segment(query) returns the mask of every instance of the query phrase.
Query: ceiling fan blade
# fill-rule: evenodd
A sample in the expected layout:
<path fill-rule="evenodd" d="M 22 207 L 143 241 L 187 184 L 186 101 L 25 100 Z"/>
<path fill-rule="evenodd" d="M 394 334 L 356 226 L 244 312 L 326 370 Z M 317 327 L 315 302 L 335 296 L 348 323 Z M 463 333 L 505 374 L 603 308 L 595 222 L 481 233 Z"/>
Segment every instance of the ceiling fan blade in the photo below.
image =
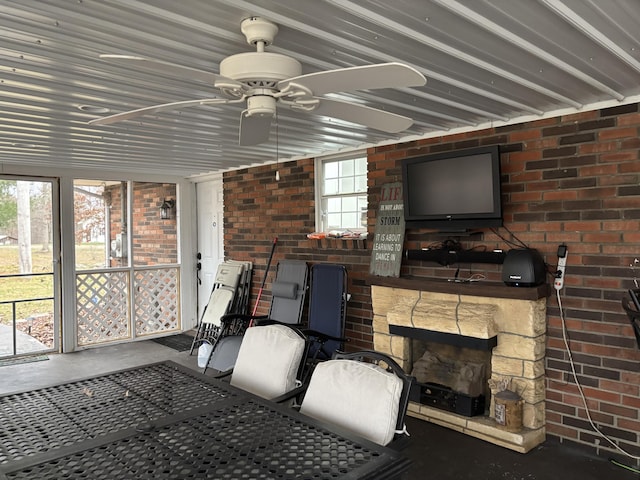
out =
<path fill-rule="evenodd" d="M 340 119 L 372 128 L 389 133 L 397 133 L 407 129 L 413 124 L 413 120 L 408 117 L 365 106 L 348 102 L 340 101 L 324 98 L 320 98 L 320 103 L 311 113 Z"/>
<path fill-rule="evenodd" d="M 244 110 L 241 115 L 239 137 L 239 144 L 243 146 L 257 145 L 265 142 L 269 139 L 271 122 L 273 117 L 269 115 L 260 115 L 256 114 L 247 116 L 248 110 Z"/>
<path fill-rule="evenodd" d="M 396 88 L 426 85 L 426 77 L 415 68 L 396 62 L 377 64 L 366 66 L 360 66 L 317 72 L 283 80 L 277 85 L 281 91 L 290 84 L 294 84 L 310 90 L 313 95 L 321 95 L 327 93 L 350 92 L 360 90 L 384 88 Z"/>
<path fill-rule="evenodd" d="M 214 104 L 219 104 L 238 103 L 243 99 L 232 100 L 213 98 L 215 99 L 207 99 L 191 100 L 174 102 L 146 107 L 94 119 L 89 121 L 88 124 L 97 125 L 107 125 L 126 120 L 128 120 L 153 113 L 164 111 L 176 110 L 193 106 L 198 106 Z"/>
<path fill-rule="evenodd" d="M 136 56 L 113 54 L 101 54 L 99 57 L 110 62 L 125 65 L 129 65 L 135 68 L 144 67 L 151 70 L 164 73 L 169 73 L 175 76 L 194 80 L 205 83 L 208 85 L 213 85 L 217 82 L 221 82 L 228 86 L 234 86 L 237 88 L 244 88 L 241 83 L 229 78 L 213 73 L 193 68 L 170 63 L 159 60 Z"/>

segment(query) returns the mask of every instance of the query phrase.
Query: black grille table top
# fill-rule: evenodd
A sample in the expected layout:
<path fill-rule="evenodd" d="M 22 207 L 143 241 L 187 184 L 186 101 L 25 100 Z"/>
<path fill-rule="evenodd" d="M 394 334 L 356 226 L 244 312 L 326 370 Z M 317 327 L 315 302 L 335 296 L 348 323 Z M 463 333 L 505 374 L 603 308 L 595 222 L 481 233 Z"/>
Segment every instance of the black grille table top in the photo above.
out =
<path fill-rule="evenodd" d="M 397 452 L 351 436 L 291 410 L 234 388 L 223 382 L 206 377 L 171 362 L 164 362 L 81 381 L 0 398 L 0 420 L 3 426 L 0 436 L 0 479 L 99 479 L 143 479 L 393 479 L 408 469 L 409 461 Z"/>
<path fill-rule="evenodd" d="M 187 369 L 179 369 L 167 363 L 159 363 L 22 393 L 0 396 L 0 466 L 10 461 L 98 438 L 151 421 L 192 409 L 194 405 L 203 406 L 210 405 L 234 395 L 231 391 L 214 390 L 204 377 Z"/>

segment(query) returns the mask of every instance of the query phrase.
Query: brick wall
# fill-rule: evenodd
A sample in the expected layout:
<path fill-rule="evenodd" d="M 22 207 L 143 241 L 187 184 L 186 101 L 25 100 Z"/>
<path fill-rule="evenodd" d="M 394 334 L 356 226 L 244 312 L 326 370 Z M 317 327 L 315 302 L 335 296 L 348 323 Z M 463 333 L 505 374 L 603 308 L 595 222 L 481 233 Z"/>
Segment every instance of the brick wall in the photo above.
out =
<path fill-rule="evenodd" d="M 576 370 L 587 397 L 592 416 L 599 428 L 633 454 L 640 455 L 640 354 L 628 320 L 620 305 L 625 290 L 633 285 L 630 265 L 640 254 L 640 177 L 639 140 L 640 114 L 637 104 L 383 147 L 369 150 L 369 230 L 372 235 L 381 185 L 400 180 L 400 160 L 409 156 L 495 144 L 501 145 L 501 157 L 504 219 L 505 228 L 459 239 L 465 248 L 480 247 L 509 249 L 514 237 L 540 251 L 553 271 L 558 244 L 566 243 L 569 249 L 565 285 L 561 298 Z M 367 281 L 371 242 L 364 248 L 356 242 L 337 240 L 314 241 L 305 238 L 314 228 L 313 160 L 279 164 L 281 182 L 275 182 L 273 165 L 226 173 L 224 177 L 225 211 L 225 246 L 227 258 L 252 260 L 256 266 L 253 300 L 260 284 L 273 237 L 279 237 L 274 264 L 281 258 L 304 259 L 310 263 L 329 262 L 346 264 L 350 279 L 349 292 L 354 296 L 348 306 L 347 331 L 352 349 L 371 347 L 371 304 Z M 590 447 L 607 444 L 593 433 L 572 376 L 563 338 L 560 311 L 555 293 L 548 298 L 547 384 L 547 431 L 550 436 Z M 401 274 L 431 277 L 450 277 L 456 269 L 418 261 L 404 261 Z M 445 239 L 425 230 L 407 230 L 405 249 L 419 248 Z M 500 266 L 478 264 L 463 265 L 460 274 L 483 273 L 491 280 L 500 281 Z M 269 304 L 268 289 L 274 273 L 272 269 L 259 310 L 265 314 Z"/>
<path fill-rule="evenodd" d="M 136 182 L 133 188 L 133 204 L 131 224 L 131 228 L 123 227 L 133 235 L 133 264 L 138 266 L 145 265 L 168 264 L 177 263 L 178 259 L 177 238 L 177 223 L 174 209 L 171 213 L 171 218 L 163 221 L 160 217 L 160 206 L 165 198 L 176 200 L 176 184 L 140 183 Z M 122 232 L 121 189 L 119 185 L 108 187 L 110 202 L 110 240 L 114 240 L 116 235 Z M 128 259 L 111 258 L 111 266 L 128 265 Z"/>

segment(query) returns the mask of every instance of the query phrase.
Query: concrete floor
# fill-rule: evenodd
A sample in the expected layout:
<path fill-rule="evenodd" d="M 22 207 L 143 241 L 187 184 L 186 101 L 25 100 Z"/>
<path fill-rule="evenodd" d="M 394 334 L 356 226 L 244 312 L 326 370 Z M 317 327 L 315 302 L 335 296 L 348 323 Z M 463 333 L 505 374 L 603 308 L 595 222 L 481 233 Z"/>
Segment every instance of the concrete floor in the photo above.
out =
<path fill-rule="evenodd" d="M 639 479 L 639 475 L 611 464 L 606 458 L 592 456 L 580 450 L 549 440 L 527 454 L 520 454 L 450 430 L 412 418 L 407 418 L 407 427 L 411 436 L 403 453 L 413 460 L 413 466 L 406 480 L 420 480 L 428 478 L 466 480 L 542 480 L 551 479 L 574 480 L 600 480 L 609 479 L 624 480 Z M 151 341 L 144 341 L 134 343 L 108 346 L 86 350 L 77 353 L 48 355 L 50 360 L 0 367 L 0 394 L 29 390 L 93 376 L 126 368 L 166 360 L 171 360 L 197 370 L 197 357 L 186 352 L 179 352 Z M 623 462 L 633 466 L 633 460 Z"/>
<path fill-rule="evenodd" d="M 35 338 L 19 330 L 16 330 L 16 352 L 19 354 L 35 353 L 47 350 L 47 346 L 42 343 Z M 14 328 L 8 325 L 0 324 L 0 358 L 13 355 L 14 353 L 13 336 Z"/>

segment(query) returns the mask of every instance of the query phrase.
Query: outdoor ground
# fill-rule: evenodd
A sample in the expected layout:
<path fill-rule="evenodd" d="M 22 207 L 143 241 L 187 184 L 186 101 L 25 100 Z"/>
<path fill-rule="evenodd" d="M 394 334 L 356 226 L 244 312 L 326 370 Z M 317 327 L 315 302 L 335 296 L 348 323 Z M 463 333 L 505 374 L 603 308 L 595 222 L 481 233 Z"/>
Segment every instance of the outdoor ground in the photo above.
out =
<path fill-rule="evenodd" d="M 32 247 L 32 276 L 11 276 L 19 273 L 19 262 L 18 245 L 0 246 L 0 324 L 11 326 L 13 321 L 15 307 L 16 329 L 30 335 L 49 347 L 53 346 L 53 300 L 21 301 L 23 300 L 49 298 L 53 296 L 53 280 L 52 271 L 53 265 L 51 247 L 44 247 L 38 244 Z M 76 244 L 76 269 L 104 268 L 105 263 L 104 254 L 104 244 Z"/>

